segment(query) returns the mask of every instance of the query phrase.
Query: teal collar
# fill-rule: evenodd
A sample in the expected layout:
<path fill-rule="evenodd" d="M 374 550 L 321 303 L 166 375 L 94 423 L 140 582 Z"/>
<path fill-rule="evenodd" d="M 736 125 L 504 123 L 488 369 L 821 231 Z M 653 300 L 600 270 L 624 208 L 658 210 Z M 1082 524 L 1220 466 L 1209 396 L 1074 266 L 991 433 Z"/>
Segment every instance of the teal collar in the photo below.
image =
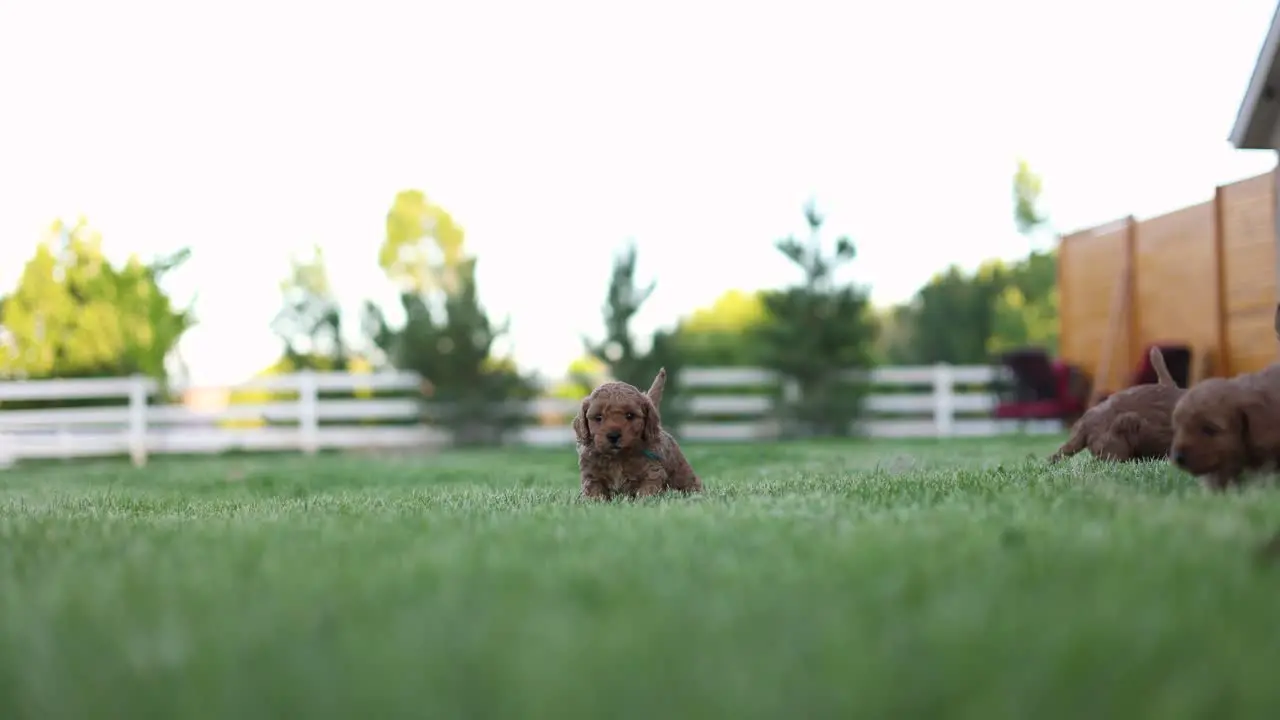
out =
<path fill-rule="evenodd" d="M 654 451 L 650 449 L 645 449 L 642 454 L 646 457 L 657 462 L 662 462 L 661 456 Z"/>

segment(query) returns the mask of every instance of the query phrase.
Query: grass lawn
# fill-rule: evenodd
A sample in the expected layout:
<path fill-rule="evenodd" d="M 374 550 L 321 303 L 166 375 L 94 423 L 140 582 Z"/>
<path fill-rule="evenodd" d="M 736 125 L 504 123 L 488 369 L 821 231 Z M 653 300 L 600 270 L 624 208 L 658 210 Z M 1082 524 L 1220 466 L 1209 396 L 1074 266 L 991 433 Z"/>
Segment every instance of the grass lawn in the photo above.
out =
<path fill-rule="evenodd" d="M 142 471 L 117 463 L 36 466 L 0 473 L 0 718 L 437 718 L 975 718 L 1275 718 L 1280 710 L 1280 566 L 1261 562 L 1256 548 L 1280 528 L 1280 489 L 1260 487 L 1216 498 L 1167 465 L 1110 466 L 1082 457 L 1053 469 L 1038 460 L 1057 444 L 1054 438 L 690 447 L 688 454 L 709 488 L 704 497 L 602 505 L 579 503 L 573 451 L 454 452 L 433 458 L 320 457 L 157 460 Z"/>

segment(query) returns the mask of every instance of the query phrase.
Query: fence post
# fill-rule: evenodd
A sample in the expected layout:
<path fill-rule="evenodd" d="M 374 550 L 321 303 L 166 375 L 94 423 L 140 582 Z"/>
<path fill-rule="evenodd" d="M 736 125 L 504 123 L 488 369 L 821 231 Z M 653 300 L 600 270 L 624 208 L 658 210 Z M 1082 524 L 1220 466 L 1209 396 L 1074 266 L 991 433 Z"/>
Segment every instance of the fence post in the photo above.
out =
<path fill-rule="evenodd" d="M 129 404 L 128 444 L 131 461 L 135 467 L 145 466 L 147 462 L 147 440 L 148 426 L 147 419 L 149 392 L 147 376 L 135 374 L 131 376 L 128 396 Z"/>
<path fill-rule="evenodd" d="M 792 437 L 795 433 L 797 425 L 794 419 L 794 410 L 802 400 L 800 385 L 794 378 L 783 376 L 781 380 L 782 390 L 782 397 L 780 410 L 777 414 L 777 428 L 774 440 Z"/>
<path fill-rule="evenodd" d="M 954 388 L 954 375 L 952 366 L 946 363 L 937 363 L 934 367 L 933 389 L 934 397 L 934 418 L 937 436 L 946 437 L 953 435 L 954 430 L 955 401 Z"/>
<path fill-rule="evenodd" d="M 15 444 L 11 436 L 0 430 L 0 469 L 13 467 L 16 463 L 16 459 Z"/>
<path fill-rule="evenodd" d="M 309 369 L 298 372 L 299 414 L 300 446 L 303 452 L 309 455 L 314 455 L 318 450 L 319 443 L 318 432 L 318 382 L 315 373 Z"/>

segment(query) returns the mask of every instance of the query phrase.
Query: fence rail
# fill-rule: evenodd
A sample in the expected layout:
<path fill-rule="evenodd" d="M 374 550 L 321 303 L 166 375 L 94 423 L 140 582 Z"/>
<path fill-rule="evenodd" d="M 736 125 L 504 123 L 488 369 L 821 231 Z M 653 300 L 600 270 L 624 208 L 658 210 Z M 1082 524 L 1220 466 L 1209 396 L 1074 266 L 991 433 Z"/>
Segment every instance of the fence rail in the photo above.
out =
<path fill-rule="evenodd" d="M 431 448 L 451 444 L 451 433 L 422 420 L 431 403 L 420 400 L 421 377 L 411 373 L 352 374 L 337 372 L 304 372 L 258 378 L 227 388 L 189 388 L 169 393 L 181 399 L 169 402 L 155 381 L 144 377 L 0 382 L 0 467 L 25 458 L 63 458 L 126 455 L 142 465 L 149 455 L 171 453 L 206 454 L 233 451 L 316 451 L 328 449 Z M 854 432 L 872 437 L 992 436 L 1012 432 L 1055 432 L 1062 428 L 1058 422 L 1019 423 L 991 418 L 996 399 L 991 387 L 999 372 L 991 366 L 879 367 L 866 376 L 850 373 L 850 379 L 867 379 L 872 388 Z M 776 398 L 794 396 L 795 391 L 770 371 L 754 368 L 694 368 L 684 370 L 680 378 L 687 419 L 675 430 L 682 441 L 756 441 L 777 439 L 781 433 Z M 573 438 L 569 423 L 580 402 L 572 399 L 542 398 L 512 408 L 531 422 L 512 431 L 511 442 L 540 446 L 571 445 Z M 34 401 L 74 401 L 76 407 L 22 408 Z"/>

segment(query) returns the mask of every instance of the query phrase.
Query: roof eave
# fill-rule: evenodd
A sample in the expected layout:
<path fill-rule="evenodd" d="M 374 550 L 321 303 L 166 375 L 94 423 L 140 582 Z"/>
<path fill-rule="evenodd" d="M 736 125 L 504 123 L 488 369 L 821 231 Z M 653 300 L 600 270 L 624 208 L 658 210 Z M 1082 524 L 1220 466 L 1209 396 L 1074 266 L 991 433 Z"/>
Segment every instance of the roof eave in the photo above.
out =
<path fill-rule="evenodd" d="M 1278 149 L 1275 136 L 1275 125 L 1280 116 L 1276 90 L 1280 85 L 1280 68 L 1277 64 L 1277 55 L 1280 50 L 1280 5 L 1273 15 L 1270 27 L 1260 50 L 1256 63 L 1229 139 L 1237 149 Z"/>

